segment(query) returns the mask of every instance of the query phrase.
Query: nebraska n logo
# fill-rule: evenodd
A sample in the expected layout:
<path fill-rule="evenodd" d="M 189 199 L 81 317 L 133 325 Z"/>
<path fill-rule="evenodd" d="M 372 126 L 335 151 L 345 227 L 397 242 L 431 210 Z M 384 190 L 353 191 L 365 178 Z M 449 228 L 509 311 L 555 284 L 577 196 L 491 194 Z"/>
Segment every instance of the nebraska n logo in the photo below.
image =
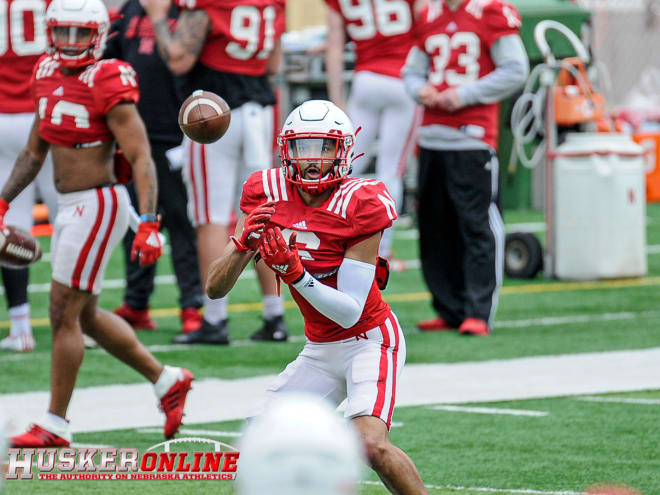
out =
<path fill-rule="evenodd" d="M 77 205 L 73 214 L 73 216 L 77 216 L 82 217 L 84 212 L 85 205 Z"/>

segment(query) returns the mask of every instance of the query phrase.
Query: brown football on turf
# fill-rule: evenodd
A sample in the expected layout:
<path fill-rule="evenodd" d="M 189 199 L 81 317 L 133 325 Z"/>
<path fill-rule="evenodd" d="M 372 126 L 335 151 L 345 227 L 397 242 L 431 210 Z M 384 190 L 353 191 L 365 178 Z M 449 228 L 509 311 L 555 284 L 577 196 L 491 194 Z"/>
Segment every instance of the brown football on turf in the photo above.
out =
<path fill-rule="evenodd" d="M 27 266 L 39 260 L 42 255 L 40 244 L 32 235 L 17 227 L 7 225 L 4 229 L 0 229 L 0 265 L 9 268 L 19 268 Z"/>
<path fill-rule="evenodd" d="M 196 90 L 185 100 L 180 109 L 178 119 L 179 126 L 182 130 L 189 138 L 198 143 L 207 144 L 214 142 L 221 138 L 225 133 L 230 125 L 231 113 L 229 106 L 223 98 L 211 92 L 202 90 Z"/>

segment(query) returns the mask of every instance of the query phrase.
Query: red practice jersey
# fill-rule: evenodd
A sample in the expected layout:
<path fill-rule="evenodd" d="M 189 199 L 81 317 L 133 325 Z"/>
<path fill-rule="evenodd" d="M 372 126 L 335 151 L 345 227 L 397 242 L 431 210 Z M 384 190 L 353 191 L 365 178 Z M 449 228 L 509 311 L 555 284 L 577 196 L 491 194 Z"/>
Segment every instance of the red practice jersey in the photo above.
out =
<path fill-rule="evenodd" d="M 391 226 L 397 216 L 395 203 L 384 185 L 377 180 L 348 178 L 341 182 L 332 195 L 320 207 L 310 207 L 302 200 L 295 185 L 285 180 L 282 167 L 253 173 L 244 185 L 240 206 L 243 212 L 248 213 L 258 206 L 268 201 L 275 201 L 275 213 L 269 222 L 281 228 L 287 240 L 293 230 L 297 232 L 297 245 L 303 267 L 321 282 L 333 288 L 337 288 L 337 271 L 343 260 L 345 253 L 350 247 Z M 383 300 L 374 279 L 362 315 L 354 327 L 346 329 L 321 314 L 292 287 L 291 292 L 304 317 L 306 336 L 313 342 L 328 342 L 350 338 L 378 326 L 383 323 L 390 311 L 389 306 Z"/>
<path fill-rule="evenodd" d="M 491 48 L 498 39 L 507 35 L 518 34 L 521 23 L 520 15 L 512 5 L 502 0 L 466 0 L 454 11 L 449 8 L 444 0 L 440 0 L 431 4 L 423 13 L 415 30 L 417 46 L 428 55 L 431 61 L 429 81 L 439 91 L 471 83 L 485 76 L 494 70 L 495 66 L 490 54 Z M 465 126 L 473 126 L 476 133 L 470 135 L 482 134 L 481 139 L 494 148 L 496 147 L 498 123 L 498 103 L 469 106 L 453 113 L 425 108 L 422 126 L 436 124 L 457 128 Z"/>
<path fill-rule="evenodd" d="M 355 44 L 356 58 L 355 71 L 368 71 L 399 78 L 401 69 L 414 42 L 413 29 L 415 0 L 326 0 L 329 7 L 337 12 L 342 16 L 348 36 Z"/>
<path fill-rule="evenodd" d="M 256 76 L 265 75 L 268 58 L 285 29 L 285 0 L 175 0 L 181 9 L 202 10 L 210 17 L 211 28 L 199 58 L 202 64 L 217 71 Z"/>
<path fill-rule="evenodd" d="M 47 8 L 51 0 L 6 0 L 0 3 L 0 113 L 28 113 L 33 112 L 35 108 L 30 92 L 30 78 L 35 64 L 41 55 L 45 52 L 47 45 L 45 14 Z"/>
<path fill-rule="evenodd" d="M 106 114 L 117 104 L 123 102 L 138 103 L 139 93 L 135 71 L 128 63 L 113 59 L 100 60 L 75 75 L 63 75 L 59 62 L 48 56 L 44 56 L 35 67 L 32 82 L 33 97 L 38 109 L 40 120 L 39 133 L 42 139 L 52 144 L 75 147 L 90 146 L 115 139 L 106 123 Z"/>

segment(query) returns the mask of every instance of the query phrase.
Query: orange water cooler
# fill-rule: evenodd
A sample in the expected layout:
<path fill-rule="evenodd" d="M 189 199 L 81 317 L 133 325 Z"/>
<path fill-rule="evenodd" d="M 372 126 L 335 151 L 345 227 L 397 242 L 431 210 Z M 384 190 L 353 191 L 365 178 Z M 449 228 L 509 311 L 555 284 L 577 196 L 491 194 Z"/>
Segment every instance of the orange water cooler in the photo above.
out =
<path fill-rule="evenodd" d="M 638 133 L 633 136 L 634 141 L 638 143 L 644 150 L 644 159 L 646 171 L 646 196 L 647 202 L 660 202 L 660 133 Z"/>

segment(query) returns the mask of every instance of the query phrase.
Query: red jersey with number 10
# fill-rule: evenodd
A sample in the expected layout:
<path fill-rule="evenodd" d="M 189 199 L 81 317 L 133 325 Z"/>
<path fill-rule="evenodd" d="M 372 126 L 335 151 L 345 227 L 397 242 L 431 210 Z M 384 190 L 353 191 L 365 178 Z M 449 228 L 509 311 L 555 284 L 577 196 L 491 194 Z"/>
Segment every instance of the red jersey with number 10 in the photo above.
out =
<path fill-rule="evenodd" d="M 0 113 L 29 113 L 34 112 L 35 107 L 29 90 L 30 78 L 35 64 L 41 55 L 45 52 L 47 45 L 45 17 L 46 10 L 51 0 L 6 0 L 0 3 Z"/>
<path fill-rule="evenodd" d="M 414 42 L 412 29 L 414 18 L 414 6 L 415 0 L 326 0 L 329 7 L 337 12 L 342 16 L 348 36 L 355 44 L 356 58 L 355 71 L 368 71 L 393 77 L 400 78 L 401 69 Z"/>
<path fill-rule="evenodd" d="M 181 9 L 202 10 L 207 14 L 210 20 L 210 30 L 198 60 L 207 67 L 217 71 L 256 76 L 265 75 L 268 58 L 285 29 L 285 0 L 175 0 Z"/>
<path fill-rule="evenodd" d="M 275 213 L 271 218 L 270 224 L 280 227 L 287 241 L 292 231 L 296 231 L 298 251 L 304 268 L 321 282 L 333 288 L 337 288 L 337 271 L 350 247 L 391 226 L 397 216 L 395 203 L 384 185 L 377 180 L 350 178 L 345 179 L 319 207 L 308 206 L 302 199 L 296 187 L 285 179 L 281 168 L 255 172 L 244 184 L 240 208 L 248 214 L 256 207 L 268 201 L 275 201 Z M 383 300 L 374 279 L 362 314 L 356 326 L 346 329 L 321 314 L 291 286 L 291 293 L 304 316 L 306 337 L 310 340 L 317 342 L 337 341 L 353 337 L 376 327 L 383 323 L 391 311 L 389 306 Z"/>
<path fill-rule="evenodd" d="M 496 69 L 490 53 L 493 44 L 500 38 L 507 35 L 518 34 L 521 20 L 517 10 L 509 3 L 502 0 L 466 0 L 454 10 L 450 9 L 445 0 L 440 0 L 431 4 L 422 14 L 420 22 L 415 27 L 416 40 L 419 48 L 427 54 L 431 61 L 428 80 L 438 91 L 474 82 Z M 465 126 L 471 127 L 469 135 L 480 138 L 492 147 L 496 148 L 498 121 L 498 103 L 467 106 L 454 113 L 425 108 L 422 126 L 436 124 L 452 127 L 459 129 Z"/>
<path fill-rule="evenodd" d="M 139 99 L 139 93 L 135 71 L 128 63 L 113 59 L 100 60 L 90 65 L 81 72 L 71 75 L 63 75 L 60 63 L 49 56 L 44 56 L 35 67 L 32 82 L 33 97 L 38 109 L 40 119 L 39 132 L 42 139 L 56 145 L 75 147 L 93 146 L 115 139 L 107 125 L 106 114 L 116 105 L 123 102 L 136 103 Z"/>

